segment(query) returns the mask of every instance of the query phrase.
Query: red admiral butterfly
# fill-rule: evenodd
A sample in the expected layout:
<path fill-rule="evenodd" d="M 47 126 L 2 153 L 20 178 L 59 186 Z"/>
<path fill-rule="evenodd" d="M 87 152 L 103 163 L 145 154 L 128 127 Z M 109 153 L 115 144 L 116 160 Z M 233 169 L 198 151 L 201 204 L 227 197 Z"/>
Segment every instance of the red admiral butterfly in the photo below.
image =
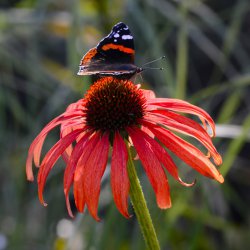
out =
<path fill-rule="evenodd" d="M 97 45 L 97 46 L 89 50 L 83 57 L 80 63 L 78 75 L 96 75 L 100 77 L 103 76 L 111 76 L 124 77 L 128 79 L 137 73 L 139 73 L 144 69 L 137 67 L 134 63 L 134 56 L 135 54 L 133 37 L 127 25 L 119 21 L 112 29 L 109 35 L 103 38 Z"/>

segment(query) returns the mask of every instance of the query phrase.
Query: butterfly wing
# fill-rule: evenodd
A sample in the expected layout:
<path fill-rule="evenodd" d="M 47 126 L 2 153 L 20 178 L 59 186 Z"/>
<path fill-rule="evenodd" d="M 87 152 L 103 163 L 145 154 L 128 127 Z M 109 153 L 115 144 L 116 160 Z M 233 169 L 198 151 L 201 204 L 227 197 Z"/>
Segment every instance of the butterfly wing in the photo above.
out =
<path fill-rule="evenodd" d="M 102 39 L 99 43 L 95 48 L 89 50 L 83 57 L 80 63 L 78 75 L 90 75 L 94 74 L 107 75 L 131 74 L 136 72 L 137 68 L 134 64 L 134 54 L 135 54 L 133 37 L 127 25 L 121 22 L 113 27 L 109 35 Z"/>
<path fill-rule="evenodd" d="M 97 46 L 97 51 L 101 53 L 105 58 L 107 62 L 112 63 L 129 63 L 133 64 L 134 62 L 134 52 L 135 54 L 134 45 L 134 41 L 128 26 L 121 22 L 114 26 L 111 32 L 108 36 L 101 40 L 99 44 Z"/>

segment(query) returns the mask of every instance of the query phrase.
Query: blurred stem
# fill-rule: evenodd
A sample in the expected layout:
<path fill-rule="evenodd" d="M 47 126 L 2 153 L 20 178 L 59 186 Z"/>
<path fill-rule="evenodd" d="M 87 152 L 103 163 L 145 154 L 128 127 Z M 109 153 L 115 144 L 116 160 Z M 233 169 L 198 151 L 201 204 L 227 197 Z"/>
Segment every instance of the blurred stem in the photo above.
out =
<path fill-rule="evenodd" d="M 220 66 L 216 68 L 212 74 L 210 83 L 211 82 L 218 82 L 222 77 L 222 76 L 226 69 L 227 63 L 228 63 L 230 54 L 231 54 L 238 39 L 238 36 L 240 32 L 244 18 L 248 10 L 248 1 L 244 0 L 243 1 L 239 1 L 233 9 L 232 21 L 228 28 L 227 29 L 224 37 L 225 37 L 221 55 L 224 55 L 219 58 L 218 66 L 219 64 Z"/>
<path fill-rule="evenodd" d="M 250 115 L 248 115 L 244 121 L 244 122 L 242 125 L 242 131 L 241 135 L 236 138 L 230 142 L 229 147 L 226 154 L 224 156 L 224 160 L 223 164 L 220 169 L 220 171 L 224 176 L 227 174 L 235 160 L 240 151 L 244 145 L 245 142 L 250 129 Z"/>
<path fill-rule="evenodd" d="M 130 183 L 130 197 L 140 228 L 142 233 L 148 249 L 157 250 L 161 249 L 160 248 L 159 244 L 153 224 L 148 210 L 143 192 L 136 172 L 129 147 L 128 148 L 128 152 L 129 156 L 128 163 L 128 172 Z"/>
<path fill-rule="evenodd" d="M 70 12 L 72 19 L 71 24 L 69 30 L 68 38 L 67 43 L 67 63 L 71 71 L 75 72 L 75 67 L 79 61 L 78 54 L 77 56 L 75 45 L 80 28 L 80 25 L 79 8 L 80 10 L 79 3 L 80 5 L 79 1 L 75 0 L 73 0 L 70 5 L 71 7 Z"/>
<path fill-rule="evenodd" d="M 186 93 L 187 72 L 187 56 L 188 46 L 187 27 L 186 22 L 187 22 L 186 18 L 187 14 L 187 6 L 184 5 L 186 4 L 182 4 L 181 9 L 182 18 L 180 24 L 178 35 L 177 48 L 177 63 L 176 67 L 177 73 L 176 79 L 177 83 L 176 88 L 176 98 L 183 99 L 185 99 Z"/>
<path fill-rule="evenodd" d="M 195 103 L 211 96 L 217 95 L 224 92 L 230 91 L 232 92 L 237 90 L 241 91 L 244 88 L 248 87 L 250 84 L 250 74 L 245 74 L 247 75 L 242 75 L 228 81 L 223 82 L 212 85 L 201 90 L 196 92 L 189 100 L 190 102 Z"/>
<path fill-rule="evenodd" d="M 217 120 L 217 123 L 229 123 L 232 118 L 241 104 L 241 91 L 237 89 L 225 100 L 225 102 L 220 110 L 219 116 Z"/>

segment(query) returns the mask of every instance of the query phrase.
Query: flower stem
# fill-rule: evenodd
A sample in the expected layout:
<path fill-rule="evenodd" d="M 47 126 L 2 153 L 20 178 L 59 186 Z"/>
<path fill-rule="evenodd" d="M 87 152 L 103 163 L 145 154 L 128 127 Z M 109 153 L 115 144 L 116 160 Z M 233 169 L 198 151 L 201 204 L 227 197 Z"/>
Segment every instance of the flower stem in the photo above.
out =
<path fill-rule="evenodd" d="M 159 244 L 153 224 L 148 210 L 143 192 L 138 178 L 132 158 L 131 153 L 129 147 L 128 149 L 129 158 L 128 161 L 128 173 L 130 181 L 130 197 L 140 228 L 142 233 L 148 249 L 153 250 L 159 250 L 160 248 Z"/>
<path fill-rule="evenodd" d="M 178 44 L 177 57 L 177 74 L 176 79 L 177 77 L 176 94 L 176 98 L 183 99 L 185 99 L 186 91 L 187 77 L 188 57 L 188 45 L 187 24 L 187 15 L 188 9 L 187 5 L 184 0 L 184 2 L 181 6 L 180 12 L 181 16 L 181 21 L 179 30 L 178 35 L 178 41 L 177 46 Z"/>

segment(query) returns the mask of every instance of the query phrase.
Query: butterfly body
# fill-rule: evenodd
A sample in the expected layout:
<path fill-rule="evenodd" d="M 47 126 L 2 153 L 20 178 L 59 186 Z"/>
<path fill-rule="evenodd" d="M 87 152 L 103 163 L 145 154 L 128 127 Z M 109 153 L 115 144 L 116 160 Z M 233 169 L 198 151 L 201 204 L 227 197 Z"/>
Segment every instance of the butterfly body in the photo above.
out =
<path fill-rule="evenodd" d="M 133 37 L 127 25 L 121 22 L 113 27 L 109 35 L 105 37 L 99 42 L 97 46 L 89 50 L 83 57 L 80 63 L 78 75 L 95 75 L 100 77 L 103 76 L 115 76 L 119 77 L 128 78 L 128 79 L 137 73 L 141 72 L 143 68 L 137 67 L 134 63 L 134 56 L 135 54 Z"/>

